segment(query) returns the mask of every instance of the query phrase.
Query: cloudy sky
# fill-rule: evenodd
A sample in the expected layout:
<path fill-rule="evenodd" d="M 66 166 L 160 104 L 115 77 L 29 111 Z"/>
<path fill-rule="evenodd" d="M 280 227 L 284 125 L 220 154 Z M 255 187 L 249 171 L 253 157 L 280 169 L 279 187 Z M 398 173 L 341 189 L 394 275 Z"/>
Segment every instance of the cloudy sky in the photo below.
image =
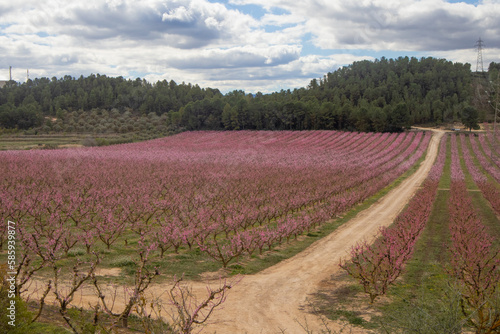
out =
<path fill-rule="evenodd" d="M 471 63 L 474 71 L 476 67 L 475 43 L 480 36 L 486 45 L 483 55 L 485 70 L 490 61 L 500 62 L 500 0 L 460 1 L 426 0 L 136 0 L 16 0 L 0 0 L 0 79 L 8 79 L 10 65 L 15 81 L 25 81 L 27 68 L 31 78 L 71 75 L 77 77 L 94 73 L 131 78 L 141 77 L 153 82 L 164 79 L 196 84 L 205 87 L 219 88 L 223 92 L 240 89 L 250 92 L 267 92 L 306 86 L 312 78 L 318 78 L 356 60 L 408 56 L 425 57 L 430 56 Z"/>

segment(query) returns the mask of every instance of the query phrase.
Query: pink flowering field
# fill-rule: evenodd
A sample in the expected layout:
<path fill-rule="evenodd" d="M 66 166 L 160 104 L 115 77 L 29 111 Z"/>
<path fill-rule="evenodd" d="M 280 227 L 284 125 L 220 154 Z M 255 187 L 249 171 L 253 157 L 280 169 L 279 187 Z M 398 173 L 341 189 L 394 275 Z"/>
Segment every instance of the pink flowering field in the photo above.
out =
<path fill-rule="evenodd" d="M 64 259 L 71 256 L 89 254 L 96 250 L 109 257 L 108 266 L 126 265 L 134 256 L 120 250 L 146 249 L 157 255 L 157 263 L 167 262 L 179 254 L 188 254 L 212 260 L 218 267 L 225 267 L 245 257 L 259 255 L 312 230 L 347 211 L 384 188 L 408 170 L 425 152 L 432 134 L 421 132 L 409 132 L 397 134 L 335 132 L 331 131 L 286 131 L 280 132 L 258 131 L 234 132 L 188 132 L 152 141 L 95 148 L 0 152 L 0 214 L 2 221 L 15 221 L 18 228 L 19 247 L 35 261 L 42 263 L 48 258 Z M 5 243 L 7 235 L 5 228 L 0 233 L 0 242 Z"/>

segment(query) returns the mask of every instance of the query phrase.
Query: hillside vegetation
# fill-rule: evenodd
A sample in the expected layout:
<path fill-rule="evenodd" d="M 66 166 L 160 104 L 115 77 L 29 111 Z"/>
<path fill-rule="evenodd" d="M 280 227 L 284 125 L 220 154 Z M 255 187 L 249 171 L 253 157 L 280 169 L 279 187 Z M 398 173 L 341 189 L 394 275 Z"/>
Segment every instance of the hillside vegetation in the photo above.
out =
<path fill-rule="evenodd" d="M 20 84 L 12 81 L 0 90 L 0 128 L 30 130 L 28 134 L 69 132 L 98 134 L 144 132 L 163 134 L 174 130 L 238 130 L 242 129 L 293 130 L 320 129 L 362 131 L 399 131 L 413 124 L 460 121 L 464 107 L 475 102 L 473 98 L 475 81 L 469 64 L 453 63 L 442 59 L 401 57 L 397 59 L 382 59 L 374 61 L 361 61 L 327 74 L 321 79 L 313 79 L 307 87 L 268 94 L 247 94 L 243 91 L 236 90 L 223 95 L 218 89 L 204 88 L 195 85 L 163 80 L 153 84 L 141 79 L 127 80 L 122 77 L 114 78 L 97 74 L 86 77 L 39 78 Z M 479 121 L 483 121 L 487 112 L 479 113 Z M 491 72 L 496 70 L 494 65 L 489 67 Z"/>

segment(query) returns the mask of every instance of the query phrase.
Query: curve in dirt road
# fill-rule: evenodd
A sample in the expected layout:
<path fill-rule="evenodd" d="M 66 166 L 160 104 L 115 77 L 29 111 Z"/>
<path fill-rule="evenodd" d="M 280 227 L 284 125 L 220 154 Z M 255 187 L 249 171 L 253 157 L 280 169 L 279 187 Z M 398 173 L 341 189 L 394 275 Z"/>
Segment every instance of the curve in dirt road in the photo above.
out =
<path fill-rule="evenodd" d="M 425 159 L 416 172 L 406 179 L 396 188 L 331 234 L 316 242 L 299 254 L 257 274 L 244 277 L 242 281 L 232 289 L 224 305 L 224 309 L 214 314 L 211 325 L 206 328 L 207 333 L 282 333 L 306 333 L 298 321 L 304 324 L 306 320 L 309 328 L 316 332 L 322 324 L 317 317 L 304 311 L 308 296 L 317 291 L 321 282 L 337 272 L 340 259 L 346 256 L 351 247 L 360 241 L 374 239 L 380 227 L 390 225 L 405 206 L 428 175 L 437 155 L 439 142 L 444 132 L 435 131 L 430 143 Z"/>

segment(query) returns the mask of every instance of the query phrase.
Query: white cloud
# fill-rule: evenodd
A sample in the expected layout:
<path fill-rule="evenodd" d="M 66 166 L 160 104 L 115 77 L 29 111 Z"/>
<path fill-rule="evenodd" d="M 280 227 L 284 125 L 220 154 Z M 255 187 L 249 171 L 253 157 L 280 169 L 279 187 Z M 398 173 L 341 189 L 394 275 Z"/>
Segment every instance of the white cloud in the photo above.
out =
<path fill-rule="evenodd" d="M 257 4 L 270 8 L 278 7 L 287 10 L 290 16 L 301 16 L 305 18 L 307 31 L 314 36 L 313 41 L 317 47 L 325 49 L 365 49 L 380 50 L 389 49 L 413 51 L 423 51 L 465 49 L 480 35 L 492 41 L 496 47 L 500 46 L 500 42 L 497 37 L 500 33 L 500 26 L 497 21 L 500 16 L 499 1 L 484 1 L 476 6 L 465 3 L 450 3 L 440 0 L 405 0 L 401 1 L 373 0 L 357 1 L 323 0 L 290 1 L 278 0 L 232 0 L 236 4 Z"/>
<path fill-rule="evenodd" d="M 185 52 L 181 55 L 169 57 L 166 61 L 166 64 L 178 69 L 210 69 L 233 68 L 247 68 L 269 66 L 274 66 L 290 62 L 299 58 L 301 47 L 296 45 L 282 45 L 263 47 L 259 47 L 248 45 L 244 46 L 225 49 L 221 49 L 193 50 L 189 52 Z"/>
<path fill-rule="evenodd" d="M 183 6 L 181 6 L 165 13 L 163 13 L 162 20 L 165 21 L 172 21 L 189 22 L 193 21 L 193 17 L 189 11 Z"/>
<path fill-rule="evenodd" d="M 297 24 L 302 23 L 307 20 L 304 17 L 296 15 L 291 15 L 285 14 L 279 15 L 267 13 L 262 17 L 260 21 L 263 25 L 267 25 L 280 26 Z"/>
<path fill-rule="evenodd" d="M 372 50 L 407 52 L 444 57 L 453 60 L 475 64 L 474 43 L 480 35 L 486 43 L 485 68 L 490 61 L 498 61 L 500 0 L 484 0 L 475 5 L 464 3 L 449 3 L 442 0 L 364 0 L 360 1 L 320 0 L 291 1 L 285 0 L 229 0 L 230 6 L 207 0 L 92 0 L 80 1 L 50 0 L 44 1 L 24 0 L 20 3 L 8 2 L 0 3 L 0 77 L 4 78 L 10 65 L 14 66 L 16 79 L 22 81 L 28 67 L 32 76 L 56 76 L 98 73 L 109 75 L 131 77 L 143 74 L 148 80 L 161 79 L 183 81 L 224 90 L 237 89 L 268 92 L 274 89 L 304 86 L 312 79 L 356 60 L 371 59 Z M 246 13 L 244 5 L 260 6 L 266 10 L 255 18 Z M 339 50 L 349 50 L 339 54 Z"/>

